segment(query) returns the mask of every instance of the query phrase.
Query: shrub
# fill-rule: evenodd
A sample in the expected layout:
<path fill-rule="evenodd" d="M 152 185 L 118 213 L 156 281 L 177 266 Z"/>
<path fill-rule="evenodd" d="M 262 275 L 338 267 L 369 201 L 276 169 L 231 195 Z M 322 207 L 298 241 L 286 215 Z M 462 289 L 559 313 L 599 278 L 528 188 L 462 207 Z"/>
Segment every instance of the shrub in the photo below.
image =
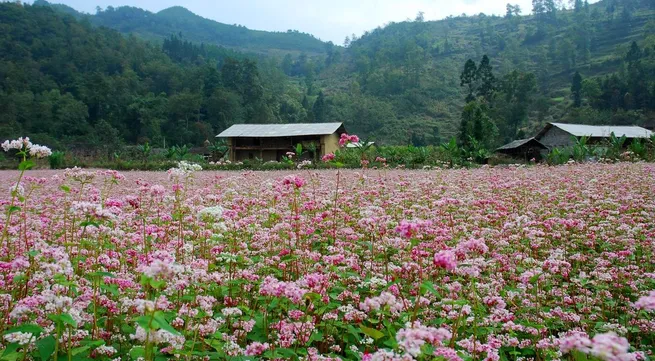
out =
<path fill-rule="evenodd" d="M 65 153 L 61 151 L 55 151 L 50 155 L 48 159 L 49 163 L 51 169 L 60 169 L 64 168 L 65 160 Z"/>

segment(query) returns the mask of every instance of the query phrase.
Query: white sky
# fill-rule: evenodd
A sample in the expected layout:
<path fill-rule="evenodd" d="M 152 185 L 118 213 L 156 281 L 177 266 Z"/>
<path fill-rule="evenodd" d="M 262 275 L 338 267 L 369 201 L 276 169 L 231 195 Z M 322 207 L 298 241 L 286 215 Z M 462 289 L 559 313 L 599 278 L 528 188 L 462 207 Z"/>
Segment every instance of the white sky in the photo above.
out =
<path fill-rule="evenodd" d="M 49 0 L 66 4 L 80 11 L 95 13 L 96 5 L 101 7 L 129 5 L 146 9 L 155 12 L 176 5 L 182 6 L 203 17 L 229 24 L 240 24 L 252 29 L 275 31 L 297 30 L 311 34 L 325 41 L 332 41 L 337 44 L 342 44 L 345 37 L 354 33 L 360 36 L 364 31 L 373 29 L 391 21 L 402 21 L 408 18 L 413 19 L 419 11 L 423 11 L 426 20 L 435 20 L 444 18 L 449 15 L 459 15 L 463 13 L 471 15 L 483 12 L 488 15 L 494 14 L 503 15 L 508 0 L 455 0 L 450 1 L 438 0 L 325 0 L 321 1 L 311 0 L 189 0 Z M 531 9 L 531 0 L 509 0 L 512 4 L 519 4 L 526 15 Z"/>

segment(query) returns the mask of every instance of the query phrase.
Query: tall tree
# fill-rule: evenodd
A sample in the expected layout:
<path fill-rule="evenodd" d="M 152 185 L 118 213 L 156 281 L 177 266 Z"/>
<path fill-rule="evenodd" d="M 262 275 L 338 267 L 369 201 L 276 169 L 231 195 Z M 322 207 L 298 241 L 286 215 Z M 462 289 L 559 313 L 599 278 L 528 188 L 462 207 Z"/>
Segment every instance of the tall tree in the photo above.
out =
<path fill-rule="evenodd" d="M 324 95 L 322 91 L 320 91 L 318 96 L 313 106 L 312 111 L 314 117 L 314 122 L 319 123 L 324 122 L 326 117 L 326 104 Z"/>
<path fill-rule="evenodd" d="M 486 105 L 475 100 L 466 104 L 462 112 L 460 126 L 460 131 L 458 137 L 461 145 L 464 149 L 471 150 L 474 145 L 480 146 L 489 149 L 493 144 L 497 131 L 495 126 L 486 112 Z"/>
<path fill-rule="evenodd" d="M 546 10 L 545 3 L 544 5 L 544 0 L 532 0 L 532 12 L 536 19 L 541 20 L 545 19 Z"/>
<path fill-rule="evenodd" d="M 479 83 L 478 92 L 478 96 L 482 97 L 489 103 L 493 97 L 495 91 L 496 85 L 496 81 L 490 61 L 489 57 L 486 55 L 484 55 L 476 72 L 475 77 Z"/>
<path fill-rule="evenodd" d="M 508 141 L 515 139 L 519 129 L 527 121 L 528 115 L 528 110 L 532 104 L 535 91 L 537 87 L 535 74 L 531 73 L 523 73 L 515 70 L 507 74 L 501 79 L 498 91 L 498 95 L 494 100 L 494 107 L 492 116 L 502 131 L 501 135 Z"/>
<path fill-rule="evenodd" d="M 460 75 L 460 86 L 466 86 L 468 91 L 466 98 L 467 103 L 475 99 L 476 85 L 477 67 L 475 63 L 471 58 L 465 64 L 464 70 Z"/>
<path fill-rule="evenodd" d="M 582 86 L 583 80 L 581 75 L 577 70 L 573 76 L 571 88 L 571 93 L 573 100 L 573 106 L 577 108 L 581 106 L 582 102 Z"/>

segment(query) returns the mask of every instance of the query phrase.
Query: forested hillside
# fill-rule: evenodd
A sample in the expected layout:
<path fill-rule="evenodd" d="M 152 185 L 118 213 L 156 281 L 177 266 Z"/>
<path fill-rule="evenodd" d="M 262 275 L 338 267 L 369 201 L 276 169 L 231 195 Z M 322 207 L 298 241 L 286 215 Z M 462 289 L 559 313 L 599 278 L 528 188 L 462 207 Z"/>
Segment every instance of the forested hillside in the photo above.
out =
<path fill-rule="evenodd" d="M 154 145 L 201 144 L 231 124 L 245 122 L 295 122 L 307 116 L 301 104 L 304 95 L 288 84 L 288 79 L 278 68 L 276 64 L 213 46 L 198 46 L 175 37 L 168 38 L 162 45 L 151 44 L 132 36 L 126 37 L 112 30 L 94 27 L 87 21 L 78 22 L 71 16 L 58 13 L 48 7 L 0 3 L 0 115 L 0 138 L 5 139 L 27 134 L 36 141 L 58 148 L 73 146 L 91 147 L 102 146 L 109 149 L 122 142 L 129 144 L 149 142 Z"/>
<path fill-rule="evenodd" d="M 93 15 L 80 13 L 70 7 L 59 4 L 51 4 L 44 0 L 37 0 L 33 4 L 44 6 L 52 6 L 59 11 L 73 15 L 79 19 L 87 19 L 95 25 L 108 27 L 123 33 L 132 34 L 146 39 L 160 42 L 172 34 L 181 34 L 190 41 L 227 47 L 243 51 L 274 55 L 290 53 L 297 55 L 303 52 L 311 54 L 322 54 L 325 50 L 325 43 L 311 35 L 294 30 L 289 30 L 285 32 L 272 32 L 252 30 L 240 25 L 225 24 L 204 18 L 195 14 L 183 7 L 175 6 L 155 13 L 131 6 L 111 7 L 100 9 Z"/>
<path fill-rule="evenodd" d="M 440 21 L 425 21 L 420 13 L 414 21 L 392 23 L 346 41 L 343 47 L 320 43 L 322 50 L 276 52 L 284 47 L 270 37 L 258 39 L 259 52 L 213 45 L 197 17 L 178 7 L 159 14 L 171 20 L 164 29 L 158 19 L 148 24 L 139 17 L 147 12 L 134 8 L 107 9 L 94 16 L 83 16 L 68 7 L 37 2 L 36 6 L 0 3 L 0 138 L 28 134 L 41 143 L 62 147 L 74 145 L 111 147 L 115 144 L 200 144 L 234 123 L 270 123 L 344 121 L 349 131 L 383 144 L 435 145 L 456 136 L 464 147 L 491 149 L 504 142 L 530 134 L 549 120 L 605 124 L 648 124 L 655 119 L 655 2 L 651 0 L 606 0 L 592 5 L 576 0 L 567 11 L 550 0 L 534 0 L 533 15 L 523 16 L 517 6 L 509 5 L 506 17 L 484 15 L 451 17 Z M 141 30 L 159 28 L 157 35 Z M 97 26 L 103 17 L 107 26 Z M 230 30 L 223 36 L 231 40 Z"/>
<path fill-rule="evenodd" d="M 366 134 L 377 133 L 379 137 L 396 142 L 426 144 L 442 141 L 459 133 L 463 108 L 468 89 L 462 86 L 461 76 L 467 59 L 473 59 L 477 65 L 487 54 L 495 81 L 492 85 L 495 94 L 490 98 L 488 114 L 497 125 L 500 136 L 494 143 L 510 140 L 534 129 L 548 120 L 608 123 L 641 123 L 652 118 L 653 104 L 644 100 L 655 97 L 654 47 L 655 43 L 655 2 L 634 0 L 602 1 L 593 5 L 577 0 L 571 10 L 562 10 L 551 0 L 534 0 L 533 16 L 519 16 L 522 10 L 509 4 L 507 16 L 501 17 L 483 15 L 451 17 L 441 21 L 423 21 L 421 13 L 413 22 L 393 23 L 365 34 L 360 39 L 347 39 L 346 62 L 325 71 L 319 79 L 326 89 L 327 101 L 333 111 L 329 116 L 337 118 L 342 114 L 347 119 L 357 119 L 356 130 Z M 572 110 L 571 85 L 577 70 L 586 83 L 582 101 Z M 632 69 L 627 55 L 634 40 L 639 48 L 639 70 Z M 599 97 L 642 98 L 638 103 L 627 99 L 626 104 L 598 102 Z M 632 86 L 637 77 L 642 84 Z"/>

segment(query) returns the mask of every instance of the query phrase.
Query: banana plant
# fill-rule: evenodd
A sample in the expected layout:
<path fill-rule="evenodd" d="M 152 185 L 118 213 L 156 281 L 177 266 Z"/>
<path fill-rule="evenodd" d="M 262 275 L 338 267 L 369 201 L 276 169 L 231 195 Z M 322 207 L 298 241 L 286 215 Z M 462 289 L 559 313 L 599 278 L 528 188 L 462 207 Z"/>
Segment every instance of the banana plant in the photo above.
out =
<path fill-rule="evenodd" d="M 587 136 L 583 136 L 575 139 L 575 143 L 572 150 L 573 152 L 573 158 L 577 161 L 582 161 L 586 160 L 591 153 L 590 149 L 588 145 L 589 137 Z"/>
<path fill-rule="evenodd" d="M 446 154 L 448 158 L 449 165 L 451 168 L 457 163 L 461 160 L 461 150 L 457 144 L 456 138 L 452 137 L 449 142 L 440 145 L 440 150 Z"/>

